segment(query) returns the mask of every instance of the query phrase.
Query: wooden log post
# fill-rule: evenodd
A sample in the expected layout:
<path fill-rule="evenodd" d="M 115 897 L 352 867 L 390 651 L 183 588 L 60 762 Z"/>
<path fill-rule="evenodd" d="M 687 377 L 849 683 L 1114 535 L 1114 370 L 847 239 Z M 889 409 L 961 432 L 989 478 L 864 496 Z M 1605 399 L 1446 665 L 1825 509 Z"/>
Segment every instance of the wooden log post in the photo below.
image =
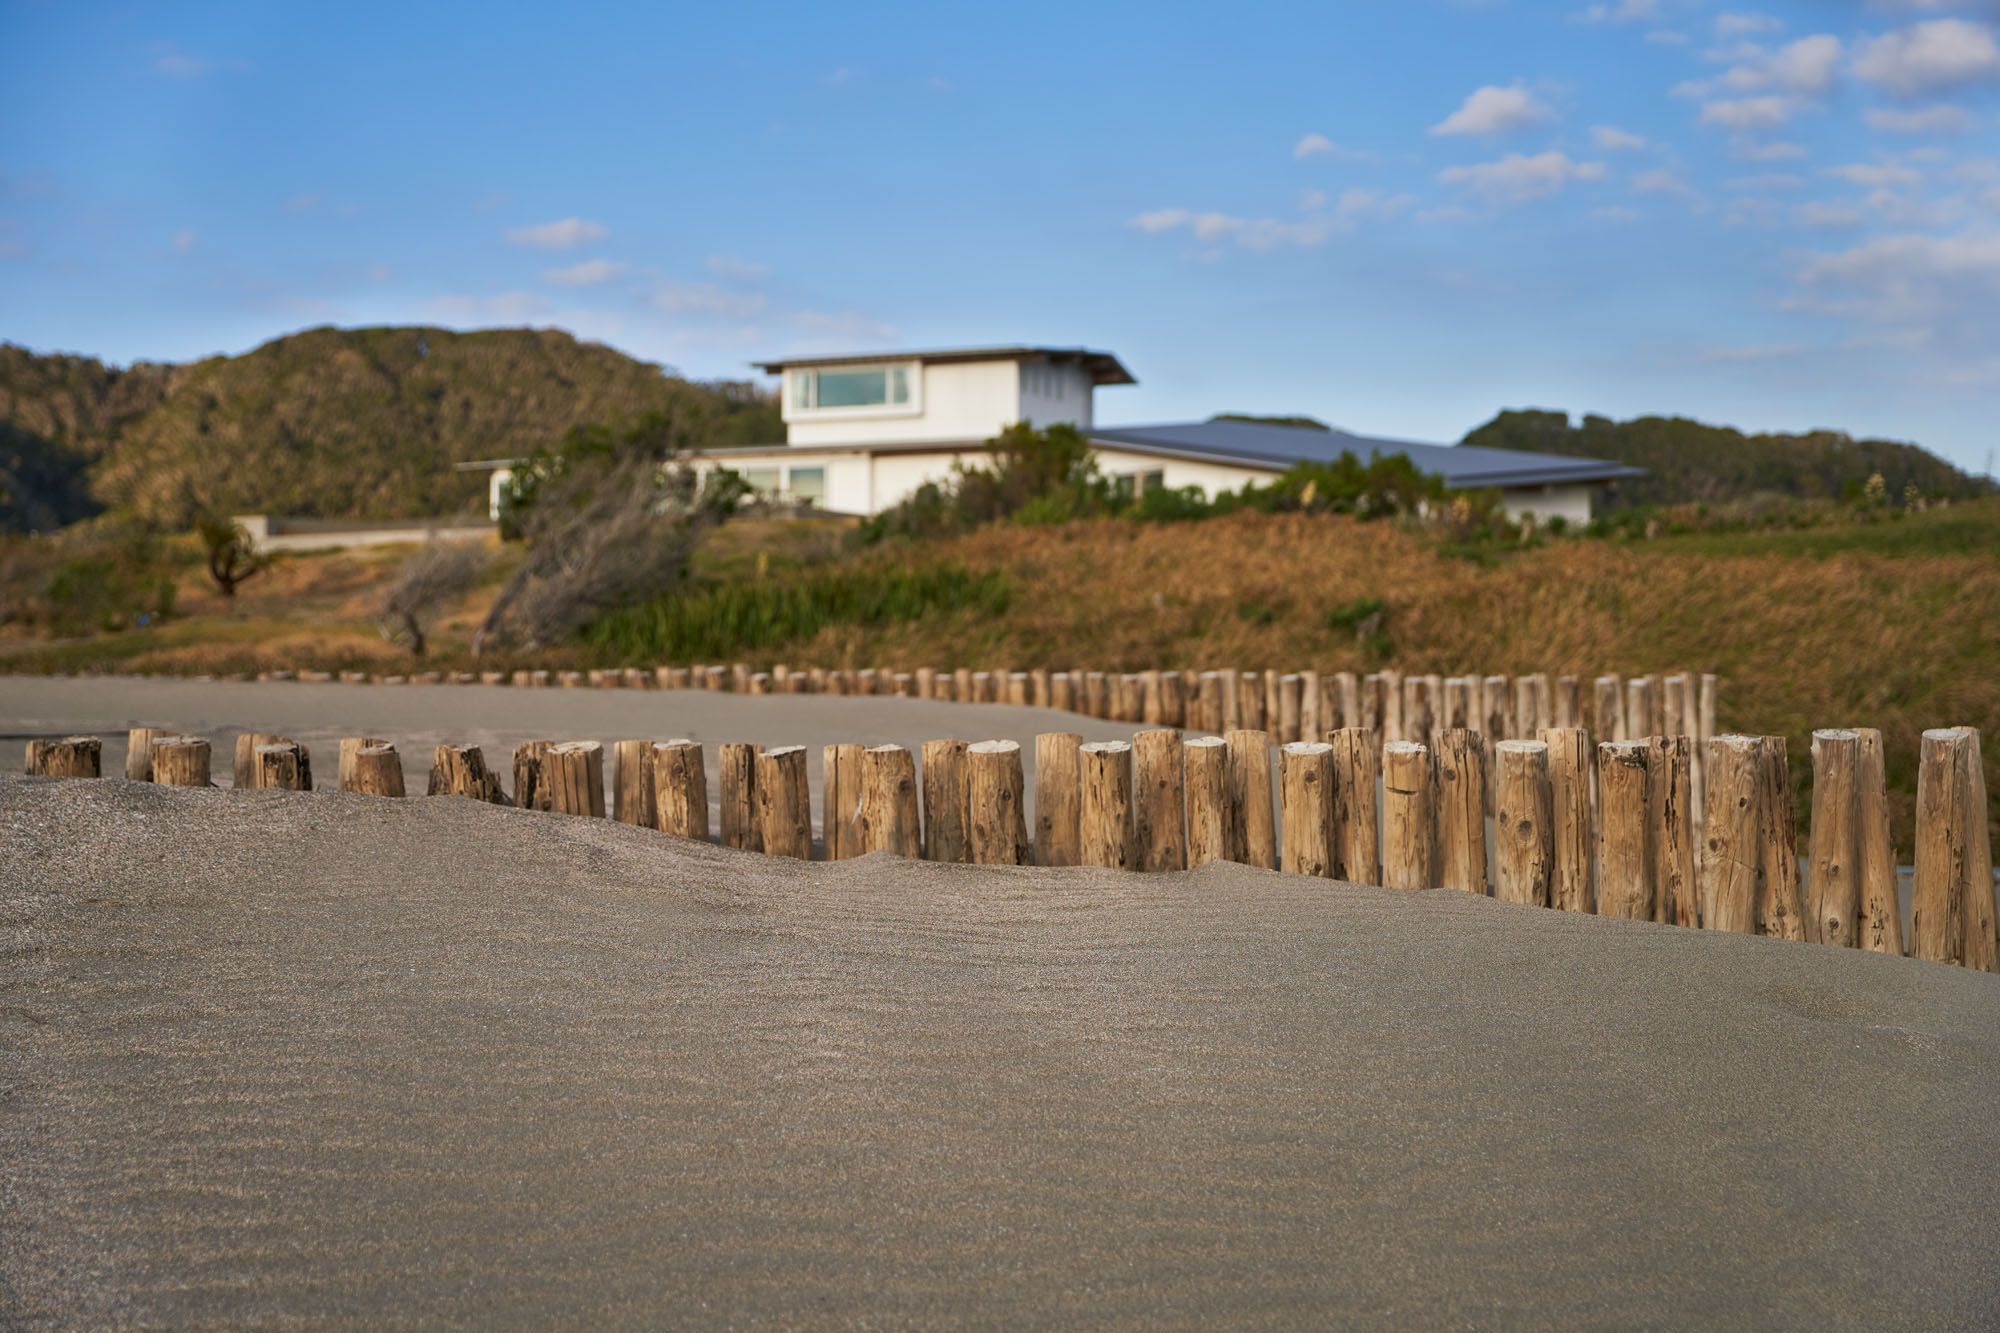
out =
<path fill-rule="evenodd" d="M 1429 747 L 1411 742 L 1389 742 L 1383 746 L 1384 799 L 1382 853 L 1382 878 L 1385 887 L 1412 890 L 1426 890 L 1435 886 L 1435 852 L 1436 838 Z"/>
<path fill-rule="evenodd" d="M 525 742 L 517 746 L 513 752 L 514 804 L 523 810 L 547 811 L 551 810 L 548 784 L 544 771 L 544 763 L 548 751 L 555 742 L 545 740 Z"/>
<path fill-rule="evenodd" d="M 812 859 L 812 836 L 806 748 L 794 745 L 760 750 L 755 755 L 755 776 L 753 786 L 759 848 L 764 854 L 808 861 Z"/>
<path fill-rule="evenodd" d="M 615 741 L 613 753 L 614 783 L 612 807 L 614 819 L 618 822 L 649 828 L 658 827 L 652 758 L 653 742 L 645 740 Z"/>
<path fill-rule="evenodd" d="M 1684 698 L 1686 678 L 1679 674 L 1670 673 L 1659 677 L 1658 721 L 1656 735 L 1674 735 L 1681 731 L 1685 709 Z"/>
<path fill-rule="evenodd" d="M 258 745 L 254 751 L 255 778 L 251 786 L 258 789 L 301 791 L 309 789 L 303 769 L 300 747 L 292 741 Z"/>
<path fill-rule="evenodd" d="M 1274 743 L 1279 743 L 1276 733 L 1280 725 L 1282 709 L 1281 672 L 1268 668 L 1261 673 L 1263 689 L 1265 729 L 1272 733 Z"/>
<path fill-rule="evenodd" d="M 718 778 L 720 794 L 720 841 L 722 846 L 751 851 L 761 851 L 760 832 L 756 816 L 755 789 L 757 745 L 738 742 L 718 745 Z"/>
<path fill-rule="evenodd" d="M 1238 678 L 1237 705 L 1237 730 L 1267 732 L 1267 709 L 1262 676 L 1257 671 L 1241 672 Z"/>
<path fill-rule="evenodd" d="M 476 745 L 441 744 L 435 747 L 427 785 L 427 796 L 453 795 L 488 803 L 503 805 L 513 804 L 506 795 L 497 775 L 487 771 L 481 748 Z"/>
<path fill-rule="evenodd" d="M 1486 828 L 1486 775 L 1483 744 L 1478 732 L 1462 727 L 1446 727 L 1436 733 L 1432 755 L 1433 796 L 1437 834 L 1436 865 L 1437 886 L 1485 895 L 1488 883 Z"/>
<path fill-rule="evenodd" d="M 1299 741 L 1306 733 L 1302 730 L 1303 716 L 1303 680 L 1296 672 L 1280 676 L 1277 693 L 1278 703 L 1275 730 L 1277 740 L 1282 745 Z"/>
<path fill-rule="evenodd" d="M 1658 680 L 1656 676 L 1647 675 L 1627 680 L 1626 718 L 1630 739 L 1642 739 L 1659 733 Z"/>
<path fill-rule="evenodd" d="M 1375 701 L 1378 746 L 1408 739 L 1403 716 L 1402 677 L 1400 671 L 1385 669 L 1376 675 L 1377 685 Z"/>
<path fill-rule="evenodd" d="M 1156 669 L 1149 669 L 1138 673 L 1139 713 L 1134 719 L 1149 727 L 1160 727 L 1163 721 L 1163 700 L 1161 692 L 1162 673 Z"/>
<path fill-rule="evenodd" d="M 1077 711 L 1077 701 L 1074 677 L 1067 671 L 1053 673 L 1050 678 L 1050 707 L 1058 711 L 1071 712 Z"/>
<path fill-rule="evenodd" d="M 891 692 L 896 697 L 905 698 L 916 697 L 915 683 L 912 672 L 896 672 L 890 677 L 892 684 Z"/>
<path fill-rule="evenodd" d="M 1758 934 L 1796 941 L 1805 940 L 1806 915 L 1802 901 L 1793 796 L 1784 736 L 1759 737 L 1759 835 L 1760 889 L 1757 922 Z"/>
<path fill-rule="evenodd" d="M 975 691 L 974 672 L 968 667 L 958 667 L 953 670 L 952 675 L 954 697 L 957 702 L 963 703 L 984 702 Z"/>
<path fill-rule="evenodd" d="M 1655 918 L 1656 860 L 1651 834 L 1652 800 L 1647 741 L 1603 742 L 1597 748 L 1600 799 L 1598 853 L 1597 914 L 1647 922 Z"/>
<path fill-rule="evenodd" d="M 392 744 L 389 740 L 382 738 L 348 737 L 340 740 L 337 763 L 337 791 L 357 791 L 362 790 L 355 785 L 357 756 L 363 748 L 378 747 Z"/>
<path fill-rule="evenodd" d="M 289 743 L 289 739 L 280 735 L 265 733 L 245 732 L 236 737 L 234 748 L 233 786 L 243 789 L 253 789 L 257 786 L 259 769 L 256 754 L 257 749 L 264 745 Z"/>
<path fill-rule="evenodd" d="M 1243 861 L 1243 835 L 1237 807 L 1229 795 L 1229 761 L 1226 741 L 1221 736 L 1205 735 L 1185 740 L 1183 762 L 1187 833 L 1187 863 L 1190 868 L 1216 861 Z"/>
<path fill-rule="evenodd" d="M 1548 764 L 1548 746 L 1540 741 L 1499 741 L 1495 747 L 1496 768 L 1494 897 L 1507 901 L 1541 907 L 1550 906 L 1554 860 L 1552 801 Z"/>
<path fill-rule="evenodd" d="M 1159 720 L 1162 725 L 1179 729 L 1187 724 L 1185 679 L 1181 673 L 1173 671 L 1161 672 L 1159 687 Z"/>
<path fill-rule="evenodd" d="M 917 774 L 914 756 L 904 747 L 890 744 L 864 748 L 861 757 L 857 829 L 860 854 L 881 851 L 913 860 L 921 855 L 921 831 Z"/>
<path fill-rule="evenodd" d="M 1041 866 L 1074 866 L 1081 863 L 1080 734 L 1069 732 L 1049 732 L 1036 736 L 1034 807 L 1034 859 Z"/>
<path fill-rule="evenodd" d="M 1548 767 L 1551 790 L 1551 822 L 1554 853 L 1550 905 L 1554 909 L 1589 914 L 1596 910 L 1595 842 L 1591 801 L 1593 758 L 1589 732 L 1579 728 L 1545 730 L 1539 737 L 1548 747 Z"/>
<path fill-rule="evenodd" d="M 1080 781 L 1080 864 L 1118 869 L 1133 868 L 1132 805 L 1132 746 L 1125 741 L 1085 743 L 1079 747 Z"/>
<path fill-rule="evenodd" d="M 1337 781 L 1331 743 L 1303 740 L 1286 744 L 1280 748 L 1280 789 L 1282 841 L 1281 868 L 1285 873 L 1334 878 L 1337 861 L 1333 799 Z"/>
<path fill-rule="evenodd" d="M 125 767 L 125 776 L 129 781 L 153 782 L 151 748 L 153 741 L 161 737 L 174 734 L 170 730 L 140 727 L 129 729 Z"/>
<path fill-rule="evenodd" d="M 706 842 L 709 836 L 709 809 L 707 783 L 702 746 L 698 742 L 684 738 L 656 744 L 652 752 L 656 828 L 665 833 Z"/>
<path fill-rule="evenodd" d="M 1106 673 L 1093 671 L 1086 674 L 1087 694 L 1087 715 L 1099 719 L 1108 719 L 1111 714 L 1111 681 Z"/>
<path fill-rule="evenodd" d="M 1971 858 L 1967 792 L 1969 737 L 1962 729 L 1946 728 L 1923 731 L 1920 743 L 1912 899 L 1910 956 L 1929 961 L 1960 965 L 1965 957 L 1965 883 Z"/>
<path fill-rule="evenodd" d="M 1136 733 L 1133 740 L 1134 868 L 1148 872 L 1178 871 L 1187 867 L 1185 823 L 1183 735 L 1178 729 L 1149 729 Z"/>
<path fill-rule="evenodd" d="M 1691 801 L 1692 739 L 1684 734 L 1654 738 L 1648 745 L 1649 785 L 1649 826 L 1655 854 L 1655 922 L 1691 927 L 1700 924 Z"/>
<path fill-rule="evenodd" d="M 1622 679 L 1616 675 L 1602 675 L 1595 678 L 1592 721 L 1598 736 L 1613 741 L 1629 739 L 1625 723 L 1624 693 Z"/>
<path fill-rule="evenodd" d="M 1964 925 L 1966 966 L 1988 972 L 2000 971 L 2000 912 L 1997 912 L 1988 811 L 1987 789 L 1984 775 L 1980 733 L 1975 728 L 1956 728 L 1967 737 L 1963 790 L 1967 826 Z"/>
<path fill-rule="evenodd" d="M 921 750 L 921 780 L 924 860 L 964 863 L 975 859 L 970 821 L 972 792 L 966 741 L 954 739 L 924 741 Z"/>
<path fill-rule="evenodd" d="M 1240 729 L 1241 697 L 1240 672 L 1232 668 L 1218 672 L 1219 690 L 1218 734 L 1226 736 L 1229 731 Z"/>
<path fill-rule="evenodd" d="M 1805 935 L 1808 940 L 1836 947 L 1859 946 L 1860 893 L 1860 834 L 1857 786 L 1860 742 L 1857 732 L 1841 729 L 1825 729 L 1812 732 L 1811 751 L 1813 774 L 1810 833 L 1810 873 L 1803 894 Z"/>
<path fill-rule="evenodd" d="M 1215 671 L 1205 671 L 1200 675 L 1199 710 L 1190 721 L 1191 729 L 1220 736 L 1224 728 L 1223 719 L 1224 682 L 1222 673 Z"/>
<path fill-rule="evenodd" d="M 1535 676 L 1523 675 L 1513 679 L 1514 698 L 1512 702 L 1515 725 L 1519 733 L 1525 735 L 1537 735 L 1544 729 L 1539 722 L 1539 708 L 1536 695 Z"/>
<path fill-rule="evenodd" d="M 1029 706 L 1031 702 L 1030 678 L 1027 672 L 1012 671 L 1007 674 L 1007 685 L 1008 691 L 1007 702 L 1011 705 L 1021 707 Z"/>
<path fill-rule="evenodd" d="M 1354 883 L 1375 885 L 1381 882 L 1377 762 L 1377 746 L 1371 728 L 1349 726 L 1327 734 L 1333 761 L 1332 813 L 1336 877 Z"/>
<path fill-rule="evenodd" d="M 1401 716 L 1405 742 L 1425 745 L 1427 752 L 1435 725 L 1435 703 L 1430 686 L 1430 678 L 1425 675 L 1409 675 L 1402 682 L 1402 699 Z"/>
<path fill-rule="evenodd" d="M 972 744 L 965 753 L 969 796 L 968 851 L 971 862 L 984 865 L 1020 865 L 1029 863 L 1031 846 L 1025 819 L 1025 783 L 1020 745 L 1013 740 L 990 740 Z"/>
<path fill-rule="evenodd" d="M 1278 864 L 1275 819 L 1273 807 L 1268 733 L 1258 729 L 1236 729 L 1225 735 L 1229 757 L 1230 773 L 1229 798 L 1236 808 L 1243 833 L 1243 863 L 1263 869 L 1276 869 Z"/>
<path fill-rule="evenodd" d="M 606 813 L 602 745 L 595 741 L 574 741 L 555 744 L 548 749 L 542 760 L 542 776 L 548 782 L 550 812 L 603 819 Z"/>
<path fill-rule="evenodd" d="M 1325 731 L 1332 727 L 1321 720 L 1325 699 L 1321 674 L 1315 671 L 1306 670 L 1297 673 L 1299 681 L 1299 711 L 1298 734 L 1295 739 L 1313 741 L 1323 740 Z"/>
<path fill-rule="evenodd" d="M 210 787 L 210 744 L 206 739 L 186 736 L 162 736 L 154 739 L 151 745 L 151 781 L 157 784 L 198 787 Z"/>
<path fill-rule="evenodd" d="M 915 698 L 930 699 L 935 696 L 936 670 L 929 667 L 918 667 L 913 674 Z"/>
<path fill-rule="evenodd" d="M 1904 949 L 1897 869 L 1886 786 L 1882 736 L 1876 728 L 1857 729 L 1856 791 L 1861 893 L 1857 925 L 1858 946 L 1866 950 L 1902 956 Z"/>
<path fill-rule="evenodd" d="M 54 740 L 31 740 L 26 743 L 24 773 L 33 776 L 96 778 L 101 777 L 101 741 L 93 736 L 73 735 Z"/>
<path fill-rule="evenodd" d="M 344 790 L 383 797 L 401 798 L 406 795 L 402 761 L 394 745 L 385 743 L 365 746 L 356 752 L 351 785 Z"/>
<path fill-rule="evenodd" d="M 1363 714 L 1361 680 L 1353 671 L 1342 671 L 1333 674 L 1334 685 L 1338 700 L 1338 711 L 1333 717 L 1323 718 L 1327 730 L 1364 728 L 1373 725 Z"/>
<path fill-rule="evenodd" d="M 1759 741 L 1756 737 L 1724 735 L 1705 742 L 1705 764 L 1709 777 L 1709 802 L 1703 829 L 1700 866 L 1702 919 L 1705 928 L 1748 934 L 1757 932 L 1761 862 Z"/>
<path fill-rule="evenodd" d="M 1555 678 L 1552 717 L 1554 727 L 1579 727 L 1583 725 L 1582 707 L 1579 678 L 1574 675 L 1561 675 Z"/>

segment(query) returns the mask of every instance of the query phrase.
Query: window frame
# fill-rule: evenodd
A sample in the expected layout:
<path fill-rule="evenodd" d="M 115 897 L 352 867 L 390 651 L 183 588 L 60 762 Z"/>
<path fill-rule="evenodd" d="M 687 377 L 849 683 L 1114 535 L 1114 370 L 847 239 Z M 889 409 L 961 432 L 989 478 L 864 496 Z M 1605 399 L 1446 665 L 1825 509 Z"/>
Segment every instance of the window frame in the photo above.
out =
<path fill-rule="evenodd" d="M 874 362 L 788 368 L 784 420 L 833 420 L 892 416 L 916 416 L 922 414 L 922 362 L 913 360 L 887 360 Z M 907 401 L 822 408 L 818 404 L 818 381 L 821 372 L 850 373 L 881 370 L 885 381 L 885 397 L 890 390 L 894 371 L 903 370 L 908 393 Z M 798 376 L 805 376 L 808 389 L 806 405 L 797 403 Z"/>

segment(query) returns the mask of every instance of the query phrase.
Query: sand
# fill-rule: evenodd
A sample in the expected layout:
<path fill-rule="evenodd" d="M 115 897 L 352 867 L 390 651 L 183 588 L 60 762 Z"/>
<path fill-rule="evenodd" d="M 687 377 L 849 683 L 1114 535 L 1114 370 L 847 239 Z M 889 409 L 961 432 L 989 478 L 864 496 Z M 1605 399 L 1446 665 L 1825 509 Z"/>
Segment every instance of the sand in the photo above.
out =
<path fill-rule="evenodd" d="M 1462 1324 L 1990 1325 L 2000 1311 L 2000 978 L 1915 961 L 1529 909 L 1453 892 L 1402 893 L 1220 866 L 1172 876 L 919 865 L 878 856 L 829 866 L 782 862 L 611 824 L 472 804 L 0 777 L 0 1311 L 20 1326 L 351 1324 L 587 1325 Z M 661 696 L 578 699 L 613 716 Z"/>

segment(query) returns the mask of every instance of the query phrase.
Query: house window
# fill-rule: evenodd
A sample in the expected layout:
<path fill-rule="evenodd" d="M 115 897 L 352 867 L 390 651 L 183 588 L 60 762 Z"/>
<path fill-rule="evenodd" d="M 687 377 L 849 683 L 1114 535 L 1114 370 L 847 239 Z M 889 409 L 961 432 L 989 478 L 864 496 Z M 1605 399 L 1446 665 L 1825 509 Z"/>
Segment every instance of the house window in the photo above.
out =
<path fill-rule="evenodd" d="M 778 491 L 780 483 L 779 468 L 775 466 L 767 467 L 746 467 L 740 471 L 745 482 L 754 490 L 762 494 L 772 494 Z"/>
<path fill-rule="evenodd" d="M 810 467 L 792 467 L 789 471 L 788 493 L 802 501 L 808 501 L 816 505 L 823 505 L 825 497 L 826 475 L 824 466 Z"/>
<path fill-rule="evenodd" d="M 882 407 L 906 407 L 912 404 L 913 365 L 906 364 L 830 369 L 803 369 L 790 372 L 791 409 L 796 414 Z"/>

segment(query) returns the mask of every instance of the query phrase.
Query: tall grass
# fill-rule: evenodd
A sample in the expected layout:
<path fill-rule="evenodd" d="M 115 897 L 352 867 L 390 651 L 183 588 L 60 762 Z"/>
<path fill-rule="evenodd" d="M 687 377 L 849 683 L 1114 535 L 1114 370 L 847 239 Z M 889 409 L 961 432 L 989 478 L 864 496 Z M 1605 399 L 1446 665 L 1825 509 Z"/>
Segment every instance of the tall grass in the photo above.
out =
<path fill-rule="evenodd" d="M 976 572 L 961 561 L 921 565 L 861 565 L 805 572 L 789 577 L 715 585 L 614 612 L 585 629 L 582 640 L 600 653 L 639 662 L 678 661 L 755 654 L 775 646 L 812 638 L 828 626 L 873 628 L 951 616 L 967 610 L 994 617 L 1006 613 L 1012 600 L 1012 582 L 1000 571 Z"/>

